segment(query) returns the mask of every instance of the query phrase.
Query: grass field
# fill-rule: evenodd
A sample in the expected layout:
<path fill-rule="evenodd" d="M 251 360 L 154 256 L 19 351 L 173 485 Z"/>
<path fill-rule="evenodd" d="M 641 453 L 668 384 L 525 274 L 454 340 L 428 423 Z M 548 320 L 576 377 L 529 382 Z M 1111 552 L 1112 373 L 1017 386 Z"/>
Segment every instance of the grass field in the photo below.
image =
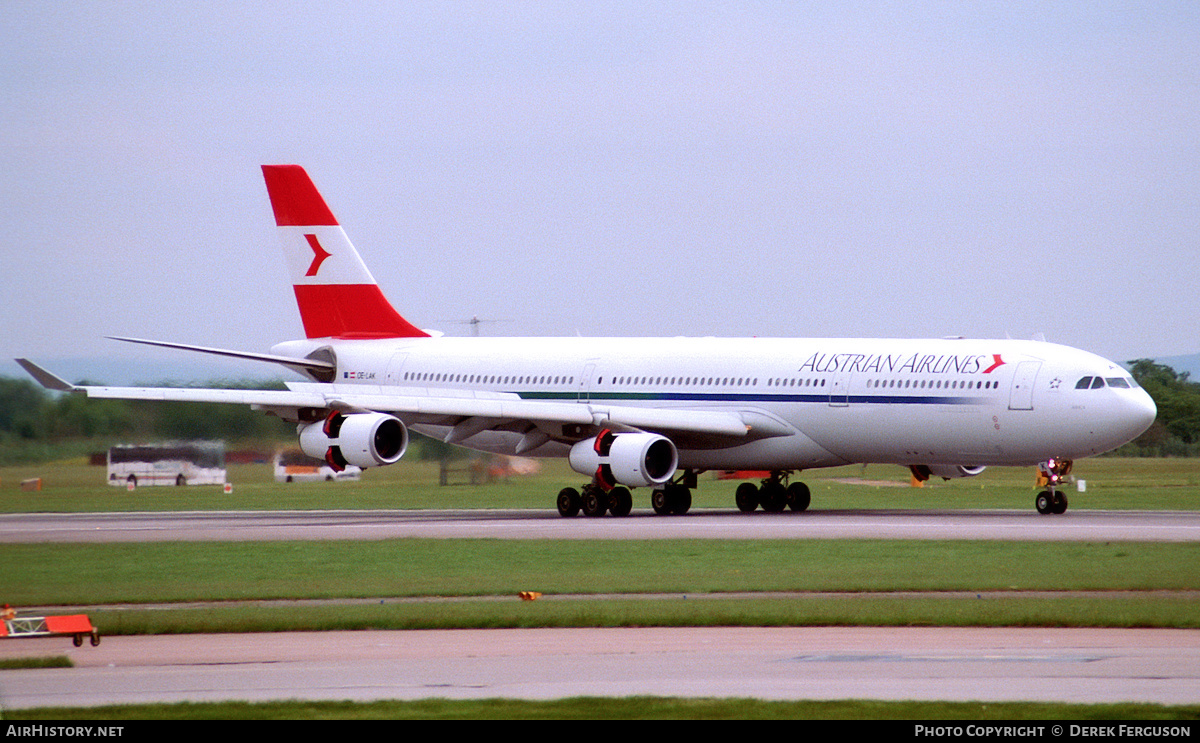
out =
<path fill-rule="evenodd" d="M 1106 704 L 1100 705 L 1024 703 L 843 701 L 770 701 L 750 699 L 688 699 L 657 697 L 628 697 L 624 698 L 577 698 L 547 701 L 430 699 L 418 701 L 343 702 L 189 703 L 174 705 L 137 705 L 80 709 L 64 708 L 13 711 L 4 715 L 9 721 L 34 720 L 313 720 L 736 720 L 896 720 L 1033 721 L 1056 720 L 1087 721 L 1110 720 L 1172 721 L 1200 719 L 1200 705 L 1173 707 L 1148 704 Z"/>
<path fill-rule="evenodd" d="M 476 486 L 462 485 L 439 487 L 437 463 L 404 461 L 394 466 L 367 471 L 358 482 L 281 484 L 274 482 L 271 468 L 265 464 L 230 465 L 228 477 L 234 492 L 226 495 L 220 486 L 144 487 L 132 492 L 105 484 L 105 469 L 79 461 L 0 468 L 0 512 L 46 512 L 364 508 L 520 508 L 553 509 L 556 492 L 566 486 L 578 487 L 585 480 L 559 460 L 545 460 L 539 473 Z M 990 468 L 978 477 L 948 481 L 936 480 L 921 488 L 911 487 L 908 470 L 897 466 L 873 465 L 807 471 L 801 478 L 813 491 L 812 509 L 865 509 L 888 508 L 943 509 L 947 507 L 1033 509 L 1036 472 L 1031 468 Z M 1077 462 L 1074 475 L 1087 484 L 1085 492 L 1069 491 L 1071 508 L 1195 510 L 1200 507 L 1200 459 L 1098 458 Z M 720 481 L 706 474 L 694 494 L 694 507 L 732 509 L 736 481 Z M 635 509 L 648 510 L 649 491 L 642 488 L 634 492 Z M 22 492 L 20 482 L 34 478 L 42 479 L 41 492 Z"/>

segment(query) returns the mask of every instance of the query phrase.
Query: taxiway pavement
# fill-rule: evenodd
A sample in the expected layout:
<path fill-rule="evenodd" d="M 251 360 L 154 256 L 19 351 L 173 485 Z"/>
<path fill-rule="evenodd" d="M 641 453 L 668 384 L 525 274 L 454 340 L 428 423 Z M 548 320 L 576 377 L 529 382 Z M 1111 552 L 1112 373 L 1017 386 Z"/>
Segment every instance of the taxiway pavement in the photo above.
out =
<path fill-rule="evenodd" d="M 126 637 L 105 638 L 99 647 L 72 648 L 67 638 L 55 638 L 76 668 L 0 671 L 0 707 L 85 706 L 155 702 L 286 699 L 371 701 L 380 699 L 479 698 L 551 699 L 564 697 L 637 695 L 777 699 L 859 699 L 910 700 L 1195 703 L 1200 699 L 1200 631 L 1179 630 L 980 628 L 622 628 L 592 629 L 437 630 Z M 39 652 L 30 640 L 18 650 L 4 648 L 4 655 Z"/>

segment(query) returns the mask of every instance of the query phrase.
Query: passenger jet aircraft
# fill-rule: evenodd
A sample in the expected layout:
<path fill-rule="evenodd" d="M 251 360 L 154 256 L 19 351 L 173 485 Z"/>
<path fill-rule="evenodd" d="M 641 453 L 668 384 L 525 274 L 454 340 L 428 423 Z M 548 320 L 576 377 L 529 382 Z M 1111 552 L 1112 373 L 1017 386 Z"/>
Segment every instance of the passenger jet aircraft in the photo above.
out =
<path fill-rule="evenodd" d="M 449 337 L 416 328 L 392 307 L 305 171 L 297 165 L 266 165 L 263 170 L 307 338 L 284 342 L 261 354 L 127 338 L 123 340 L 276 363 L 300 372 L 311 381 L 287 383 L 287 391 L 74 386 L 25 359 L 17 361 L 46 387 L 104 398 L 242 403 L 296 423 L 301 449 L 339 469 L 351 464 L 366 468 L 396 463 L 406 451 L 409 429 L 478 451 L 566 459 L 589 482 L 559 492 L 556 505 L 563 516 L 628 516 L 632 507 L 631 488 L 650 487 L 652 508 L 661 515 L 688 511 L 698 474 L 708 470 L 758 470 L 770 473 L 760 484 L 745 482 L 736 489 L 735 504 L 743 511 L 805 510 L 810 502 L 809 489 L 791 477 L 802 470 L 858 463 L 891 463 L 908 467 L 916 479 L 975 477 L 987 466 L 1040 466 L 1049 484 L 1034 503 L 1041 514 L 1065 512 L 1068 503 L 1061 487 L 1075 459 L 1108 452 L 1142 434 L 1157 416 L 1154 402 L 1120 365 L 1084 351 L 1039 341 L 946 339 L 508 338 Z"/>

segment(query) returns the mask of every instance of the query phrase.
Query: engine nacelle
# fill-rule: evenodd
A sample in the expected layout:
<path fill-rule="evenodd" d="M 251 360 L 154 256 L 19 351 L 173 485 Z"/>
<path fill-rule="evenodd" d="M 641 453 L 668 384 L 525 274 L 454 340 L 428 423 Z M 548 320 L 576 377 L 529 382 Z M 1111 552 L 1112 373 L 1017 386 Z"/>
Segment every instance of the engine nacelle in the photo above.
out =
<path fill-rule="evenodd" d="M 577 472 L 587 475 L 595 474 L 601 482 L 611 487 L 618 484 L 633 487 L 663 484 L 671 478 L 678 466 L 678 454 L 675 445 L 667 438 L 660 435 L 647 433 L 615 433 L 606 429 L 595 437 L 579 442 L 571 448 L 568 459 L 571 467 Z"/>
<path fill-rule="evenodd" d="M 979 475 L 985 470 L 986 466 L 940 465 L 911 465 L 910 469 L 917 480 L 924 482 L 932 476 L 940 477 L 947 480 L 952 479 L 972 477 Z"/>
<path fill-rule="evenodd" d="M 406 451 L 409 438 L 406 426 L 398 419 L 393 416 L 381 413 L 356 413 L 345 415 L 335 410 L 323 421 L 302 425 L 298 428 L 300 448 L 309 456 L 324 460 L 336 471 L 340 471 L 350 464 L 363 468 L 392 464 L 398 461 Z"/>

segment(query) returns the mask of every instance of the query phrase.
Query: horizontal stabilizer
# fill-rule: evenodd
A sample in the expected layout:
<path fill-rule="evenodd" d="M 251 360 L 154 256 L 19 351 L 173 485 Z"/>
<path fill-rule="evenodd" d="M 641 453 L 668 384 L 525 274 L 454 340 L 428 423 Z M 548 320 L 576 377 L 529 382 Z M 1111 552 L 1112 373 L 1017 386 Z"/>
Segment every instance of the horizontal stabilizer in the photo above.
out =
<path fill-rule="evenodd" d="M 332 362 L 318 359 L 302 358 L 221 349 L 177 343 L 123 337 L 107 336 L 112 340 L 185 350 L 222 356 L 280 364 L 294 369 L 327 372 L 336 372 L 336 365 Z"/>

